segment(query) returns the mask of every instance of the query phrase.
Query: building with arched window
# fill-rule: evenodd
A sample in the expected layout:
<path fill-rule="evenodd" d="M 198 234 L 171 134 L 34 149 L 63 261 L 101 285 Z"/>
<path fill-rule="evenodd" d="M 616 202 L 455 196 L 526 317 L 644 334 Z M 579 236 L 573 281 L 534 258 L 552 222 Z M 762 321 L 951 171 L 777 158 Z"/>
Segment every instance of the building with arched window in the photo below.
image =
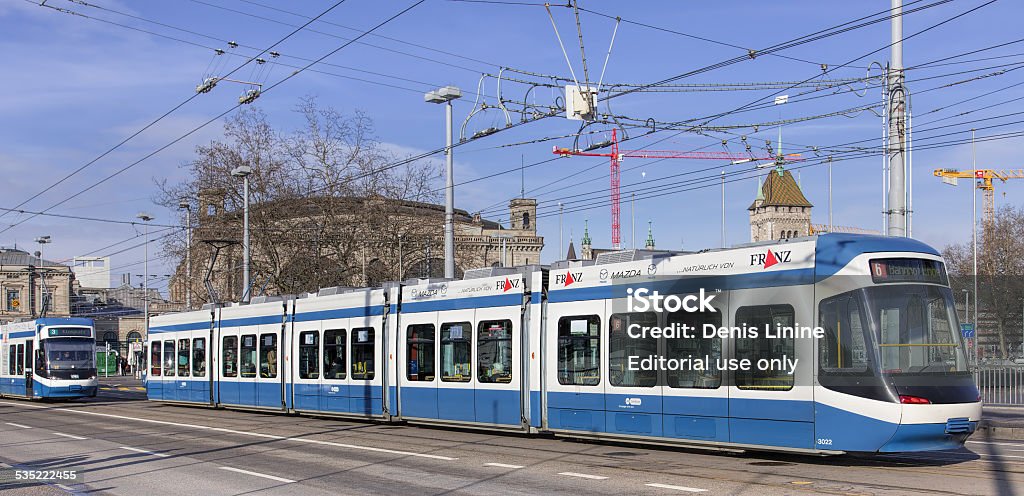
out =
<path fill-rule="evenodd" d="M 783 169 L 776 169 L 770 172 L 758 191 L 756 198 L 749 208 L 751 235 L 751 242 L 785 239 L 806 236 L 811 233 L 811 210 L 813 206 L 804 195 L 800 187 L 793 177 L 790 171 Z"/>

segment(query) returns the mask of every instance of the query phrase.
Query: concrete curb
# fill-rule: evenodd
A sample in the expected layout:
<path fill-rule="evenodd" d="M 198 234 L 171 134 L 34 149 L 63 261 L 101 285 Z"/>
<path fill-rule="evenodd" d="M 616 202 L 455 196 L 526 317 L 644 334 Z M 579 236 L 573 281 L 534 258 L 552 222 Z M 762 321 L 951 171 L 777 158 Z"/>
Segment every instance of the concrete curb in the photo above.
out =
<path fill-rule="evenodd" d="M 975 433 L 972 438 L 976 439 L 980 438 L 993 439 L 1024 440 L 1024 427 L 1018 427 L 994 425 L 990 422 L 982 418 Z"/>

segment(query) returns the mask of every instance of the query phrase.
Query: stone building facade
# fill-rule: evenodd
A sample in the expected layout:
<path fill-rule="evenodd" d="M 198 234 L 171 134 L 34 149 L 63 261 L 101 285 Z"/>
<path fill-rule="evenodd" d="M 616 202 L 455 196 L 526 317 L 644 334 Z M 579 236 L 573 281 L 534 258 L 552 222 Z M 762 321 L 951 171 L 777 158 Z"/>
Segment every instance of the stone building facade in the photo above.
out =
<path fill-rule="evenodd" d="M 66 317 L 70 315 L 70 302 L 74 278 L 72 270 L 69 266 L 46 260 L 17 248 L 0 248 L 0 299 L 0 323 L 36 318 L 45 308 L 45 315 L 52 317 Z"/>
<path fill-rule="evenodd" d="M 810 235 L 812 230 L 811 223 L 811 210 L 813 206 L 806 198 L 790 171 L 781 168 L 771 171 L 761 186 L 755 199 L 748 209 L 749 213 L 752 242 L 783 239 Z"/>
<path fill-rule="evenodd" d="M 323 237 L 339 233 L 350 246 L 340 261 L 337 255 L 322 255 L 318 244 L 339 241 L 317 237 L 291 247 L 272 246 L 270 250 L 256 241 L 252 242 L 251 296 L 303 292 L 336 285 L 356 287 L 376 286 L 384 282 L 419 277 L 442 277 L 444 273 L 444 205 L 379 198 L 327 198 L 284 201 L 270 207 L 279 214 L 270 222 L 257 224 L 250 220 L 251 229 L 284 229 L 297 224 L 318 226 Z M 240 244 L 242 229 L 240 212 L 225 211 L 222 195 L 213 190 L 200 193 L 199 213 L 193 222 L 194 232 L 191 252 L 191 270 L 187 272 L 184 260 L 177 266 L 169 285 L 170 302 L 183 303 L 190 288 L 193 309 L 210 300 L 210 293 L 204 282 L 207 272 L 211 272 L 210 285 L 219 301 L 239 301 L 243 294 L 242 274 L 243 254 Z M 454 226 L 456 277 L 461 277 L 465 270 L 490 266 L 539 264 L 544 241 L 537 233 L 536 219 L 537 203 L 535 199 L 518 198 L 510 201 L 507 225 L 460 209 L 455 209 Z M 267 274 L 268 261 L 283 272 L 293 264 L 303 263 L 305 271 L 323 274 L 323 278 L 305 279 L 298 287 L 282 288 L 273 282 L 275 274 Z M 214 243 L 221 247 L 211 271 L 211 261 Z M 351 218 L 356 215 L 377 215 L 374 222 Z M 332 215 L 319 215 L 326 210 Z M 256 203 L 251 210 L 262 206 Z"/>

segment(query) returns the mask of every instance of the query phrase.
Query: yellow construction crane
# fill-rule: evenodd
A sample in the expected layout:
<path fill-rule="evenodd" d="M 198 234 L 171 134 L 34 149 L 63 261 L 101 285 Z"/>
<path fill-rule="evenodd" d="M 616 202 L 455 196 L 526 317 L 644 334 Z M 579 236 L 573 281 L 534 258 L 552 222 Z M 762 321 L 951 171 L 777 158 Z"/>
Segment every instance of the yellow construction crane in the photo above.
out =
<path fill-rule="evenodd" d="M 994 191 L 993 179 L 998 179 L 1005 183 L 1008 179 L 1024 179 L 1024 169 L 1011 169 L 1005 170 L 983 169 L 974 170 L 936 169 L 933 174 L 937 177 L 941 177 L 944 183 L 956 186 L 959 178 L 974 179 L 977 188 L 983 191 L 984 202 L 983 213 L 983 226 L 987 228 L 993 224 L 995 212 Z"/>

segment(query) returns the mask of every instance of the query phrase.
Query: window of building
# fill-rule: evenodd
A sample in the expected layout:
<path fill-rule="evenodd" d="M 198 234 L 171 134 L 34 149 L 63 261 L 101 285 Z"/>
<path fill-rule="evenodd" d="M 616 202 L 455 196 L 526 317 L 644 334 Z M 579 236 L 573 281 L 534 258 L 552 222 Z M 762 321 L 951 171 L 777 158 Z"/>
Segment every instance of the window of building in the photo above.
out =
<path fill-rule="evenodd" d="M 192 369 L 194 377 L 205 377 L 206 371 L 206 338 L 194 338 L 192 345 Z"/>
<path fill-rule="evenodd" d="M 164 344 L 163 368 L 165 376 L 175 376 L 175 342 L 172 340 L 166 340 Z"/>
<path fill-rule="evenodd" d="M 789 360 L 795 359 L 795 338 L 768 338 L 762 331 L 757 338 L 744 338 L 735 340 L 736 358 L 749 360 L 753 365 L 749 371 L 738 370 L 734 373 L 737 388 L 755 390 L 787 390 L 792 389 L 795 377 L 781 370 L 760 370 L 755 364 L 762 359 L 781 359 L 786 356 Z M 737 309 L 735 321 L 737 327 L 747 326 L 763 330 L 769 325 L 774 329 L 793 326 L 795 317 L 792 305 L 764 305 L 743 307 Z"/>
<path fill-rule="evenodd" d="M 529 229 L 530 227 L 530 215 L 527 211 L 522 214 L 522 223 L 523 229 Z"/>
<path fill-rule="evenodd" d="M 372 380 L 375 375 L 375 365 L 374 355 L 375 347 L 374 343 L 375 337 L 375 330 L 371 327 L 363 327 L 352 329 L 352 345 L 351 349 L 352 357 L 352 379 L 357 380 Z"/>
<path fill-rule="evenodd" d="M 435 328 L 433 324 L 415 324 L 407 327 L 407 356 L 408 360 L 407 371 L 407 378 L 412 381 L 434 381 L 434 366 Z"/>
<path fill-rule="evenodd" d="M 483 383 L 511 383 L 513 375 L 513 329 L 511 320 L 501 320 L 481 321 L 478 325 L 478 361 L 479 367 L 478 380 Z"/>
<path fill-rule="evenodd" d="M 108 331 L 103 333 L 102 341 L 106 343 L 112 343 L 113 347 L 118 341 L 118 337 L 116 332 Z"/>
<path fill-rule="evenodd" d="M 299 336 L 299 378 L 304 379 L 316 379 L 320 378 L 319 367 L 320 332 L 315 330 L 301 332 Z"/>
<path fill-rule="evenodd" d="M 222 342 L 222 375 L 225 377 L 237 377 L 238 371 L 237 367 L 238 343 L 238 337 L 234 336 L 224 336 Z"/>
<path fill-rule="evenodd" d="M 277 346 L 277 335 L 268 333 L 260 335 L 260 375 L 264 378 L 276 378 L 278 373 Z"/>
<path fill-rule="evenodd" d="M 558 322 L 558 380 L 561 385 L 597 385 L 600 381 L 600 318 L 596 314 L 587 316 L 571 316 L 561 317 Z"/>
<path fill-rule="evenodd" d="M 654 312 L 613 313 L 609 320 L 609 381 L 611 385 L 623 387 L 652 387 L 656 385 L 658 373 L 656 370 L 630 370 L 629 363 L 630 357 L 646 358 L 652 356 L 658 355 L 658 339 L 652 337 L 632 338 L 626 333 L 630 326 L 651 327 L 657 327 L 657 316 Z"/>
<path fill-rule="evenodd" d="M 445 382 L 468 382 L 472 379 L 471 362 L 471 342 L 472 324 L 468 322 L 460 322 L 458 323 L 442 323 L 441 328 L 441 337 L 440 358 L 442 369 L 442 375 L 441 380 Z"/>
<path fill-rule="evenodd" d="M 20 290 L 12 289 L 8 289 L 6 292 L 6 311 L 13 312 L 20 310 Z"/>
<path fill-rule="evenodd" d="M 178 344 L 177 367 L 177 375 L 180 377 L 188 377 L 190 374 L 190 346 L 189 339 L 179 339 Z"/>
<path fill-rule="evenodd" d="M 127 335 L 127 342 L 141 342 L 142 338 L 140 333 L 136 331 L 130 331 Z"/>
<path fill-rule="evenodd" d="M 161 343 L 158 341 L 154 341 L 151 346 L 150 367 L 151 365 L 150 376 L 161 376 L 161 369 L 160 365 L 161 361 Z"/>
<path fill-rule="evenodd" d="M 256 358 L 257 350 L 256 335 L 241 335 L 240 358 L 240 363 L 239 370 L 241 378 L 251 378 L 256 377 L 257 373 Z"/>
<path fill-rule="evenodd" d="M 692 370 L 672 370 L 666 371 L 667 384 L 673 388 L 691 388 L 714 389 L 720 387 L 722 379 L 722 373 L 717 367 L 717 361 L 722 357 L 722 341 L 720 337 L 704 338 L 701 333 L 704 325 L 708 323 L 720 328 L 722 321 L 722 314 L 718 312 L 694 312 L 678 311 L 666 315 L 666 327 L 686 325 L 688 328 L 697 329 L 692 338 L 679 337 L 666 340 L 666 357 L 672 359 L 707 359 L 709 370 L 702 371 Z"/>
<path fill-rule="evenodd" d="M 325 379 L 345 379 L 347 374 L 346 369 L 346 351 L 347 331 L 343 329 L 337 329 L 324 331 L 324 359 Z"/>

